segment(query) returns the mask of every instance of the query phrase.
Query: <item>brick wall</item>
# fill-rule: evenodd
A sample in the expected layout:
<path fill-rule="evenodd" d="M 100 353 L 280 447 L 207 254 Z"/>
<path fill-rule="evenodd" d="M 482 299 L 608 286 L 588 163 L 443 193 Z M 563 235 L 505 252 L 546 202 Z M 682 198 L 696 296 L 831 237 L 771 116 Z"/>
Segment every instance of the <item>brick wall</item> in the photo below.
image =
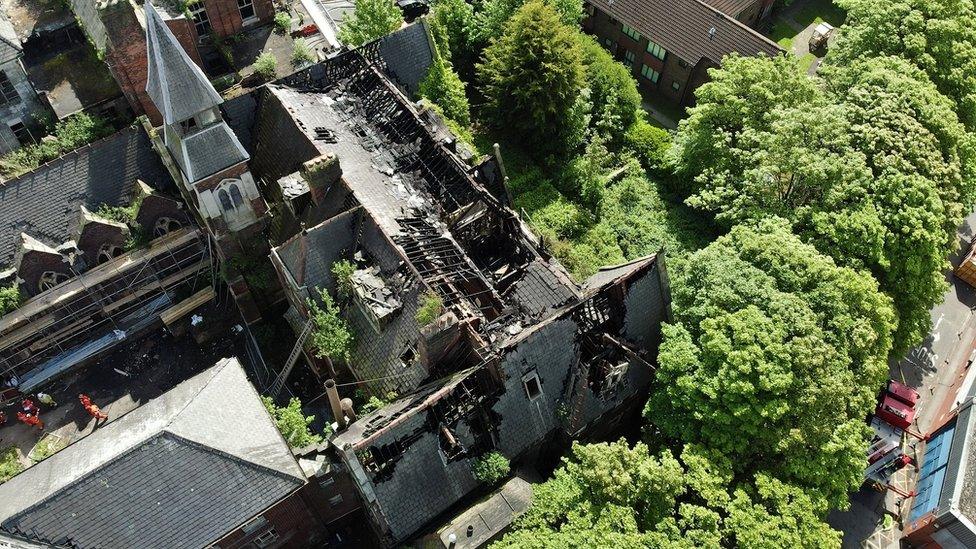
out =
<path fill-rule="evenodd" d="M 132 4 L 119 2 L 107 4 L 99 13 L 108 37 L 108 43 L 105 59 L 120 88 L 136 115 L 147 114 L 156 127 L 162 123 L 161 115 L 145 91 L 148 75 L 148 59 L 145 30 L 135 13 Z M 203 65 L 196 46 L 197 36 L 193 23 L 184 17 L 168 20 L 167 25 L 196 64 Z"/>
<path fill-rule="evenodd" d="M 28 78 L 19 58 L 15 58 L 0 64 L 0 68 L 7 77 L 18 95 L 18 99 L 0 107 L 0 151 L 0 155 L 19 148 L 21 144 L 10 127 L 18 118 L 37 140 L 40 136 L 40 129 L 35 121 L 35 115 L 40 115 L 46 111 Z"/>
<path fill-rule="evenodd" d="M 246 25 L 269 23 L 274 17 L 274 7 L 271 0 L 252 0 L 255 14 L 255 19 L 245 22 L 242 18 L 238 0 L 203 0 L 213 33 L 223 37 L 230 36 L 242 31 Z"/>
<path fill-rule="evenodd" d="M 260 515 L 266 523 L 250 532 L 245 532 L 245 525 L 218 541 L 214 546 L 228 549 L 244 547 L 254 539 L 273 529 L 279 538 L 271 547 L 287 549 L 301 549 L 315 546 L 315 542 L 324 534 L 324 527 L 317 517 L 311 510 L 304 497 L 305 492 L 310 488 L 308 484 Z"/>

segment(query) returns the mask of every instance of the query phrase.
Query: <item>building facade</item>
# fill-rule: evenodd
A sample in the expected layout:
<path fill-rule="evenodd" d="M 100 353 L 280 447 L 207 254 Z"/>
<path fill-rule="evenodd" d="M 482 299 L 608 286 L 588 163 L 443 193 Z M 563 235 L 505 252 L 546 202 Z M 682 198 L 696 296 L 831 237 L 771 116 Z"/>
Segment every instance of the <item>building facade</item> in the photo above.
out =
<path fill-rule="evenodd" d="M 22 62 L 23 50 L 17 34 L 4 13 L 0 13 L 0 154 L 5 154 L 19 148 L 23 145 L 33 143 L 41 136 L 39 119 L 47 112 L 28 77 L 27 73 Z"/>
<path fill-rule="evenodd" d="M 662 101 L 674 105 L 687 106 L 694 103 L 694 90 L 708 80 L 708 69 L 718 66 L 725 55 L 736 53 L 743 55 L 778 55 L 784 53 L 781 47 L 734 17 L 726 14 L 702 0 L 587 0 L 583 29 L 592 35 L 615 57 L 631 69 L 642 95 L 649 99 Z M 740 16 L 751 19 L 754 13 L 769 13 L 763 0 L 741 7 Z M 731 5 L 738 2 L 718 2 Z"/>

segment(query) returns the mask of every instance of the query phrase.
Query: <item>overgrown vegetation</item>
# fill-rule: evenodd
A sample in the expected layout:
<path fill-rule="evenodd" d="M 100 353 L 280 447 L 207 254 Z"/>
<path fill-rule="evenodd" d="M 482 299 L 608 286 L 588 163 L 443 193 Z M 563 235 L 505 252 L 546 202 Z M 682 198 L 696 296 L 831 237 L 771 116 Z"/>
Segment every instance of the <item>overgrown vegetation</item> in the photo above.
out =
<path fill-rule="evenodd" d="M 24 146 L 17 150 L 0 157 L 0 178 L 5 179 L 14 178 L 64 154 L 75 149 L 112 133 L 113 129 L 107 120 L 84 113 L 78 113 L 56 124 L 51 132 L 51 136 L 42 140 L 38 143 Z"/>
<path fill-rule="evenodd" d="M 394 401 L 398 396 L 395 392 L 391 391 L 384 394 L 382 398 L 374 395 L 365 398 L 363 403 L 360 407 L 360 414 L 365 415 L 382 408 Z"/>
<path fill-rule="evenodd" d="M 508 476 L 510 469 L 510 461 L 498 452 L 492 451 L 477 458 L 474 462 L 472 467 L 472 471 L 475 477 L 479 482 L 490 485 L 493 485 Z"/>
<path fill-rule="evenodd" d="M 311 335 L 312 344 L 316 351 L 316 356 L 329 360 L 338 360 L 348 361 L 353 342 L 353 334 L 347 323 L 341 316 L 338 308 L 327 291 L 319 289 L 320 298 L 322 302 L 321 306 L 314 300 L 308 300 L 309 313 L 315 327 Z"/>
<path fill-rule="evenodd" d="M 286 34 L 291 31 L 292 18 L 287 11 L 279 11 L 275 13 L 274 20 L 274 25 L 275 31 L 279 34 Z"/>
<path fill-rule="evenodd" d="M 0 483 L 5 482 L 25 469 L 19 458 L 19 450 L 14 445 L 0 450 Z"/>
<path fill-rule="evenodd" d="M 353 287 L 352 276 L 356 270 L 356 266 L 353 262 L 346 260 L 339 260 L 332 264 L 331 269 L 331 273 L 335 281 L 337 294 L 340 300 L 347 300 L 352 297 Z"/>
<path fill-rule="evenodd" d="M 23 297 L 17 284 L 14 283 L 9 286 L 4 287 L 0 287 L 0 317 L 1 317 L 17 309 L 22 303 Z"/>
<path fill-rule="evenodd" d="M 420 296 L 420 303 L 415 315 L 416 322 L 422 327 L 432 324 L 444 312 L 444 303 L 442 298 L 434 292 L 427 292 Z"/>
<path fill-rule="evenodd" d="M 292 59 L 291 60 L 293 67 L 300 68 L 309 65 L 315 61 L 315 53 L 304 38 L 297 38 L 293 43 Z"/>
<path fill-rule="evenodd" d="M 58 452 L 66 446 L 66 441 L 55 435 L 48 434 L 39 440 L 35 447 L 31 451 L 28 456 L 33 462 L 38 463 Z"/>
<path fill-rule="evenodd" d="M 359 46 L 368 42 L 386 35 L 400 28 L 403 23 L 403 17 L 402 13 L 393 0 L 354 0 L 354 14 L 344 21 L 338 33 L 338 40 L 350 46 Z"/>
<path fill-rule="evenodd" d="M 258 77 L 264 81 L 268 81 L 274 79 L 277 73 L 277 60 L 271 52 L 262 52 L 256 59 L 252 66 L 254 72 Z"/>
<path fill-rule="evenodd" d="M 299 398 L 291 398 L 286 406 L 278 407 L 270 397 L 262 396 L 261 399 L 282 435 L 290 446 L 294 448 L 301 448 L 323 442 L 323 435 L 312 432 L 310 426 L 315 420 L 315 415 L 305 416 L 302 410 L 302 404 Z M 328 428 L 324 434 L 326 438 L 331 434 Z"/>

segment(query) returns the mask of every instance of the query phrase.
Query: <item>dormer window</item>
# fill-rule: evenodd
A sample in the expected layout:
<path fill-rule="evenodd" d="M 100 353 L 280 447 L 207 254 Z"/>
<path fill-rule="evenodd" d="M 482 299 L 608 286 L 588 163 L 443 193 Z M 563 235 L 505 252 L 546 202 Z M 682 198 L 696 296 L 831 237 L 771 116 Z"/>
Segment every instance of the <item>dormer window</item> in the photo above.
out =
<path fill-rule="evenodd" d="M 69 280 L 69 276 L 63 273 L 52 271 L 45 271 L 41 276 L 38 282 L 38 289 L 42 292 L 53 288 Z"/>
<path fill-rule="evenodd" d="M 197 127 L 196 118 L 191 118 L 180 123 L 181 128 L 184 134 L 188 132 Z"/>

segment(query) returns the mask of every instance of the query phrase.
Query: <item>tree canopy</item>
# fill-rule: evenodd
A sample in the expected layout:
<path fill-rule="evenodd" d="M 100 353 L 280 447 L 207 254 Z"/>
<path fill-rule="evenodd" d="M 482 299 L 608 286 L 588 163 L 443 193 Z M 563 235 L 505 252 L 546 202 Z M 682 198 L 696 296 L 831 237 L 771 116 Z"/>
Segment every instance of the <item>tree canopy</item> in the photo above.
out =
<path fill-rule="evenodd" d="M 558 154 L 573 150 L 581 143 L 586 125 L 586 105 L 581 93 L 585 86 L 583 54 L 578 37 L 578 30 L 561 22 L 556 12 L 541 0 L 531 0 L 519 9 L 505 24 L 503 34 L 485 50 L 482 62 L 477 67 L 482 92 L 486 98 L 487 119 L 494 125 L 508 128 L 523 139 L 528 147 L 544 154 Z"/>
<path fill-rule="evenodd" d="M 393 0 L 354 0 L 354 13 L 349 19 L 343 22 L 338 34 L 339 41 L 352 46 L 359 46 L 388 34 L 400 28 L 403 23 L 403 17 L 402 13 Z"/>
<path fill-rule="evenodd" d="M 665 327 L 658 358 L 657 387 L 647 405 L 645 418 L 667 435 L 686 442 L 698 442 L 729 457 L 739 475 L 771 470 L 778 477 L 822 493 L 835 505 L 843 505 L 848 490 L 859 486 L 869 430 L 863 420 L 873 407 L 876 389 L 885 379 L 894 318 L 890 302 L 870 276 L 838 265 L 790 232 L 787 222 L 769 218 L 754 226 L 740 225 L 690 257 L 685 270 L 672 286 L 675 323 Z"/>
<path fill-rule="evenodd" d="M 831 46 L 826 62 L 838 66 L 848 65 L 857 59 L 892 55 L 902 57 L 926 72 L 942 93 L 951 99 L 960 118 L 970 128 L 976 127 L 976 28 L 972 24 L 976 17 L 976 8 L 971 0 L 836 0 L 838 5 L 847 11 L 847 21 L 836 44 Z"/>

